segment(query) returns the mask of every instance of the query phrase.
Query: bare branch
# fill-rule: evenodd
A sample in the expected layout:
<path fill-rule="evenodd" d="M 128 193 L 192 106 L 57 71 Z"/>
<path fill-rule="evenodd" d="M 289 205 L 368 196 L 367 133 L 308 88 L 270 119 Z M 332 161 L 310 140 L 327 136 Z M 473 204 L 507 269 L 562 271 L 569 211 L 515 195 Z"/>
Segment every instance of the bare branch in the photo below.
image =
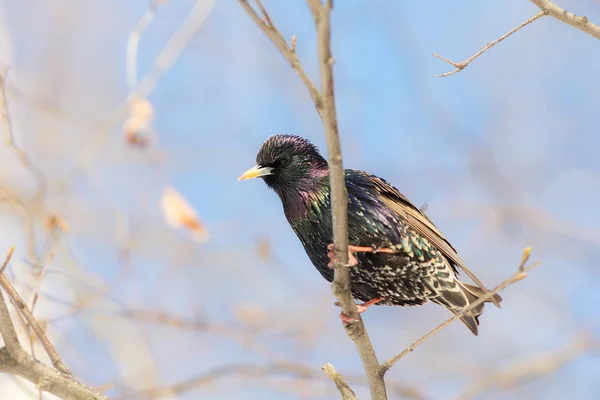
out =
<path fill-rule="evenodd" d="M 317 29 L 317 42 L 319 58 L 321 81 L 322 107 L 321 116 L 324 124 L 328 156 L 333 225 L 333 237 L 337 262 L 333 265 L 335 269 L 332 290 L 342 307 L 342 312 L 357 321 L 346 326 L 346 332 L 353 341 L 359 353 L 369 384 L 372 400 L 387 400 L 384 378 L 378 373 L 379 363 L 361 317 L 356 311 L 356 306 L 351 291 L 350 270 L 345 266 L 348 262 L 348 234 L 347 211 L 348 198 L 345 180 L 338 129 L 334 93 L 333 70 L 334 60 L 331 53 L 330 42 L 330 15 L 332 7 L 332 0 L 327 0 L 325 4 L 318 0 L 307 0 Z"/>
<path fill-rule="evenodd" d="M 461 71 L 465 68 L 475 59 L 489 49 L 524 27 L 544 16 L 549 15 L 559 20 L 585 32 L 600 40 L 600 26 L 593 24 L 584 16 L 578 16 L 560 7 L 549 0 L 529 0 L 541 9 L 541 11 L 504 35 L 486 45 L 482 49 L 466 60 L 461 62 L 454 62 L 438 54 L 434 53 L 432 55 L 455 67 L 455 70 L 438 75 L 435 77 L 446 77 L 452 75 Z"/>
<path fill-rule="evenodd" d="M 9 353 L 14 356 L 21 348 L 20 342 L 13 323 L 11 319 L 9 311 L 3 297 L 2 291 L 0 289 L 0 333 L 3 339 L 6 348 Z M 15 248 L 13 245 L 8 251 L 5 260 L 2 265 L 2 270 L 4 270 L 11 260 Z"/>
<path fill-rule="evenodd" d="M 37 389 L 51 393 L 62 398 L 87 400 L 106 399 L 104 395 L 74 380 L 60 359 L 60 364 L 68 373 L 60 372 L 40 362 L 30 355 L 21 347 L 20 342 L 3 295 L 0 289 L 0 333 L 3 339 L 5 347 L 0 348 L 0 372 L 16 375 L 26 379 L 35 385 Z M 15 248 L 11 246 L 1 268 L 4 269 L 9 263 Z M 7 283 L 4 274 L 0 273 L 2 288 L 6 290 L 5 282 Z M 26 308 L 20 297 L 16 292 L 12 294 L 7 290 L 10 297 L 14 300 L 14 294 Z M 12 285 L 8 282 L 9 289 L 13 291 Z M 37 323 L 33 324 L 28 320 L 33 328 Z"/>
<path fill-rule="evenodd" d="M 166 393 L 174 394 L 176 395 L 213 382 L 217 379 L 238 375 L 243 376 L 289 375 L 309 379 L 325 379 L 320 371 L 299 364 L 285 363 L 271 363 L 266 365 L 246 364 L 232 364 L 212 369 L 193 378 L 173 385 L 153 388 L 124 394 L 115 398 L 119 400 L 133 398 L 144 398 L 148 399 L 157 398 Z"/>
<path fill-rule="evenodd" d="M 549 0 L 529 0 L 549 15 L 588 34 L 600 40 L 600 26 L 593 24 L 584 16 L 578 16 L 562 8 Z"/>
<path fill-rule="evenodd" d="M 215 380 L 238 376 L 251 377 L 264 377 L 283 375 L 305 380 L 322 380 L 327 379 L 319 369 L 297 363 L 281 362 L 272 362 L 265 364 L 249 364 L 243 363 L 226 365 L 209 370 L 190 379 L 172 385 L 160 386 L 138 391 L 125 393 L 113 398 L 121 400 L 135 398 L 153 399 L 158 398 L 166 394 L 177 395 L 190 391 L 215 382 Z M 402 398 L 417 400 L 425 399 L 416 388 L 408 387 L 391 383 L 389 391 Z M 347 382 L 358 385 L 364 385 L 368 384 L 364 377 L 356 374 L 345 374 Z"/>
<path fill-rule="evenodd" d="M 74 168 L 60 185 L 64 188 L 71 186 L 89 169 L 108 141 L 111 133 L 127 116 L 127 111 L 131 99 L 136 97 L 143 98 L 148 98 L 152 93 L 162 78 L 169 70 L 201 28 L 214 7 L 214 0 L 196 0 L 195 4 L 184 22 L 163 48 L 157 57 L 149 73 L 141 79 L 135 90 L 129 90 L 127 97 L 111 115 L 99 123 L 100 127 L 98 132 L 93 136 L 81 151 Z"/>
<path fill-rule="evenodd" d="M 239 0 L 242 6 L 260 29 L 269 37 L 305 84 L 312 98 L 316 109 L 324 124 L 330 172 L 331 196 L 335 250 L 337 261 L 332 289 L 342 307 L 342 312 L 356 321 L 346 326 L 346 331 L 357 347 L 369 382 L 372 398 L 378 400 L 387 398 L 383 377 L 378 374 L 379 364 L 361 317 L 356 312 L 356 307 L 350 289 L 350 272 L 345 266 L 348 260 L 347 195 L 336 116 L 332 67 L 334 62 L 330 47 L 330 14 L 332 7 L 332 0 L 326 0 L 325 5 L 319 0 L 307 0 L 316 25 L 321 81 L 321 94 L 317 89 L 305 72 L 295 52 L 294 37 L 291 48 L 277 29 L 267 11 L 259 0 L 256 1 L 264 17 L 262 20 L 246 0 Z"/>
<path fill-rule="evenodd" d="M 0 372 L 11 374 L 22 377 L 35 385 L 38 389 L 55 395 L 61 398 L 67 399 L 88 400 L 103 400 L 108 397 L 73 379 L 69 376 L 63 374 L 35 359 L 25 352 L 22 348 L 18 348 L 16 356 L 10 353 L 7 348 L 0 348 Z"/>
<path fill-rule="evenodd" d="M 31 308 L 31 314 L 33 315 L 37 302 L 39 298 L 39 291 L 41 287 L 44 278 L 53 260 L 56 252 L 52 250 L 49 256 L 49 260 L 45 264 L 40 272 L 38 276 L 37 282 L 33 294 L 33 298 Z M 35 349 L 34 336 L 30 334 L 29 330 L 31 326 L 28 324 L 26 324 L 26 328 L 30 346 L 30 350 L 32 357 L 36 358 Z M 42 399 L 43 397 L 42 392 L 40 389 L 39 394 L 39 398 Z"/>
<path fill-rule="evenodd" d="M 332 364 L 328 363 L 321 368 L 325 373 L 336 385 L 340 393 L 343 400 L 356 400 L 357 398 L 354 392 L 350 387 L 342 375 L 337 372 Z"/>
<path fill-rule="evenodd" d="M 164 48 L 158 55 L 150 71 L 141 81 L 137 89 L 139 96 L 146 98 L 151 95 L 159 81 L 170 68 L 202 27 L 212 10 L 215 2 L 214 0 L 197 0 L 191 11 L 186 19 L 175 33 L 169 40 Z"/>
<path fill-rule="evenodd" d="M 529 259 L 531 248 L 529 247 L 524 250 L 521 262 L 516 272 L 492 290 L 487 292 L 475 301 L 455 315 L 436 327 L 414 342 L 399 354 L 382 364 L 380 368 L 380 373 L 382 376 L 401 359 L 414 350 L 438 332 L 446 327 L 492 297 L 496 294 L 504 289 L 508 286 L 521 280 L 527 277 L 527 273 L 542 263 L 537 262 L 527 267 L 526 264 Z"/>
<path fill-rule="evenodd" d="M 44 278 L 55 256 L 56 252 L 53 250 L 50 254 L 49 259 L 43 267 L 39 274 L 33 294 L 33 298 L 31 308 L 31 312 L 33 315 L 36 304 L 39 298 L 39 291 L 41 287 Z"/>
<path fill-rule="evenodd" d="M 208 325 L 207 321 L 188 319 L 161 311 L 138 309 L 127 309 L 122 311 L 122 315 L 126 318 L 130 318 L 143 322 L 152 322 L 167 325 L 171 327 L 182 329 L 202 330 L 207 329 Z"/>
<path fill-rule="evenodd" d="M 33 174 L 37 182 L 37 190 L 36 197 L 41 198 L 47 189 L 47 180 L 46 176 L 39 166 L 33 162 L 26 152 L 17 145 L 15 140 L 14 129 L 10 115 L 7 93 L 8 68 L 3 68 L 0 74 L 0 107 L 4 124 L 5 124 L 8 137 L 6 142 L 8 147 L 12 149 L 23 166 Z"/>
<path fill-rule="evenodd" d="M 0 267 L 0 273 L 3 273 L 4 271 L 7 267 L 10 262 L 11 259 L 15 249 L 15 246 L 11 246 L 8 251 L 4 261 L 3 262 Z"/>
<path fill-rule="evenodd" d="M 271 27 L 275 28 L 275 27 L 268 13 L 260 0 L 256 0 L 256 2 L 261 11 L 262 15 L 263 13 L 264 22 L 266 25 Z"/>
<path fill-rule="evenodd" d="M 455 70 L 438 75 L 435 77 L 446 77 L 452 75 L 461 71 L 468 66 L 471 62 L 482 54 L 489 49 L 524 27 L 530 24 L 543 16 L 547 15 L 547 11 L 541 11 L 518 26 L 502 36 L 484 46 L 482 49 L 466 60 L 461 62 L 454 62 L 438 54 L 434 53 L 432 55 L 438 58 L 455 67 Z"/>
<path fill-rule="evenodd" d="M 295 52 L 295 37 L 292 38 L 292 48 L 276 28 L 267 12 L 259 1 L 256 1 L 264 16 L 265 22 L 261 19 L 252 7 L 248 4 L 247 0 L 239 0 L 241 5 L 246 11 L 255 23 L 269 38 L 278 49 L 291 66 L 297 73 L 307 88 L 318 112 L 320 117 L 322 118 L 323 107 L 321 101 L 321 96 L 317 88 L 307 75 L 302 66 L 298 57 Z"/>
<path fill-rule="evenodd" d="M 18 198 L 15 194 L 4 187 L 0 189 L 0 201 L 8 200 L 12 204 L 17 207 L 22 215 L 24 227 L 24 234 L 26 241 L 27 254 L 29 258 L 29 262 L 36 262 L 38 258 L 36 253 L 36 249 L 34 233 L 34 221 L 31 213 L 21 199 Z"/>
<path fill-rule="evenodd" d="M 138 82 L 138 62 L 139 42 L 142 34 L 152 21 L 157 9 L 157 1 L 152 1 L 149 7 L 140 19 L 130 34 L 127 42 L 126 59 L 126 76 L 129 89 L 133 91 Z"/>
<path fill-rule="evenodd" d="M 21 297 L 2 272 L 0 275 L 0 285 L 8 295 L 19 311 L 27 321 L 28 325 L 30 326 L 37 336 L 53 364 L 56 369 L 67 375 L 72 375 L 65 365 L 52 344 L 47 337 L 45 333 Z"/>
<path fill-rule="evenodd" d="M 484 393 L 489 394 L 491 389 L 504 389 L 513 387 L 550 375 L 570 362 L 590 350 L 597 344 L 591 337 L 577 337 L 574 341 L 567 346 L 555 352 L 540 354 L 533 356 L 501 370 L 492 373 L 466 388 L 458 397 L 459 400 L 466 400 L 473 399 Z"/>

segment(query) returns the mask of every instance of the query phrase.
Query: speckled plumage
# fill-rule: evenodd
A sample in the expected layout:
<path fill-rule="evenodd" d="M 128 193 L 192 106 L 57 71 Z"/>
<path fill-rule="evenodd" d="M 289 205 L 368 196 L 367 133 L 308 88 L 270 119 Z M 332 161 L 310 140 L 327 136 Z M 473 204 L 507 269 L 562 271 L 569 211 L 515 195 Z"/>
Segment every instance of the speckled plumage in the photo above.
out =
<path fill-rule="evenodd" d="M 454 249 L 425 215 L 413 205 L 395 188 L 384 180 L 368 173 L 356 170 L 345 170 L 345 177 L 349 200 L 348 209 L 348 221 L 349 241 L 351 245 L 396 250 L 397 254 L 389 254 L 368 252 L 355 254 L 359 264 L 350 269 L 352 294 L 355 298 L 365 302 L 382 296 L 379 305 L 407 306 L 420 305 L 430 301 L 444 306 L 456 313 L 483 294 L 483 289 L 460 282 L 457 277 L 457 266 L 474 277 L 457 255 Z M 333 240 L 328 167 L 327 163 L 312 144 L 299 136 L 278 134 L 267 139 L 257 155 L 257 165 L 272 169 L 269 174 L 261 177 L 280 197 L 287 220 L 303 245 L 311 261 L 324 278 L 332 282 L 334 271 L 328 267 L 327 246 Z M 484 309 L 482 305 L 461 320 L 477 335 L 478 317 Z M 499 303 L 501 299 L 498 295 L 494 300 Z"/>

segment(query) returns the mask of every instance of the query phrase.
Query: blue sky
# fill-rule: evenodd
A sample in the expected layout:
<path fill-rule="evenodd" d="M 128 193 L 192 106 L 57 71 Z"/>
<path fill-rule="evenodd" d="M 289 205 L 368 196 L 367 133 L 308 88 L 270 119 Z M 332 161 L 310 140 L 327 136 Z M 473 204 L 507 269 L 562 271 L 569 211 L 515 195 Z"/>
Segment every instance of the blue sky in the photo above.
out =
<path fill-rule="evenodd" d="M 418 205 L 429 202 L 429 214 L 480 278 L 491 287 L 515 272 L 524 246 L 533 245 L 533 259 L 544 263 L 524 281 L 507 289 L 501 311 L 488 306 L 478 338 L 472 338 L 460 323 L 447 329 L 396 366 L 388 379 L 420 387 L 428 399 L 452 399 L 470 383 L 514 361 L 566 346 L 586 330 L 600 335 L 598 271 L 600 176 L 598 125 L 600 121 L 597 39 L 545 16 L 487 52 L 460 73 L 442 79 L 434 76 L 453 69 L 430 53 L 461 62 L 489 42 L 537 13 L 537 8 L 525 0 L 443 2 L 382 0 L 368 3 L 337 0 L 332 22 L 337 108 L 345 167 L 370 171 L 387 179 Z M 240 306 L 261 310 L 269 321 L 254 340 L 277 357 L 317 367 L 329 361 L 343 372 L 361 372 L 358 357 L 339 324 L 329 287 L 315 271 L 283 217 L 278 197 L 260 182 L 237 182 L 236 177 L 254 164 L 255 154 L 266 137 L 277 132 L 301 134 L 325 150 L 322 124 L 300 79 L 236 2 L 218 1 L 203 28 L 149 98 L 157 112 L 154 127 L 160 140 L 152 151 L 129 148 L 116 129 L 89 173 L 65 194 L 54 185 L 48 204 L 70 222 L 74 230 L 65 241 L 84 270 L 110 283 L 110 295 L 131 307 L 158 309 L 188 315 L 200 310 L 218 324 L 237 324 Z M 14 43 L 14 85 L 49 99 L 59 110 L 49 111 L 18 100 L 14 107 L 24 147 L 36 157 L 53 182 L 60 182 L 72 168 L 77 155 L 126 93 L 124 52 L 128 32 L 148 6 L 145 1 L 91 1 L 73 6 L 64 1 L 48 1 L 35 12 L 26 11 L 36 3 L 30 0 L 4 5 Z M 176 330 L 150 324 L 137 333 L 149 343 L 163 383 L 178 381 L 231 361 L 266 362 L 269 358 L 217 334 Z M 365 321 L 381 359 L 390 357 L 445 318 L 448 313 L 432 305 L 414 309 L 370 308 Z M 600 387 L 594 377 L 600 368 L 599 357 L 585 354 L 550 376 L 515 389 L 477 397 L 483 399 L 600 397 Z M 115 377 L 118 370 L 101 346 L 104 339 L 84 326 L 89 319 L 77 317 L 58 326 L 77 344 L 79 355 L 65 356 L 81 370 L 82 379 L 98 385 Z M 297 36 L 297 53 L 312 80 L 318 79 L 313 21 L 303 1 L 264 1 L 284 37 Z M 201 247 L 163 225 L 157 199 L 166 183 L 176 186 L 195 207 L 211 233 L 211 240 Z M 161 48 L 194 4 L 188 0 L 162 6 L 140 41 L 139 74 L 146 74 Z M 214 386 L 183 394 L 180 398 L 305 398 L 271 382 L 227 378 Z M 125 223 L 135 242 L 128 281 L 119 281 L 119 251 Z M 592 2 L 566 2 L 565 6 L 600 23 L 600 7 Z M 272 253 L 268 261 L 257 256 L 256 246 L 260 239 L 268 240 Z M 318 399 L 333 396 L 328 382 L 318 383 L 312 392 Z M 52 293 L 64 285 L 78 291 L 68 279 L 46 289 Z M 86 363 L 94 359 L 103 366 L 100 376 Z M 301 323 L 310 311 L 310 325 Z M 364 386 L 356 389 L 365 398 Z"/>

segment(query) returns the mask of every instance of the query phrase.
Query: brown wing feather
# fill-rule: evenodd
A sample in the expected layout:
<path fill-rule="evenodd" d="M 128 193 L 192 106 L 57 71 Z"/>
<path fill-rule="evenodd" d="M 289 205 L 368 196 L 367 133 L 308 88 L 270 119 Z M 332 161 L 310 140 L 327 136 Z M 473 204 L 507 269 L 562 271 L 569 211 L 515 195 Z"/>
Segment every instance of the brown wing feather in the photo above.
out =
<path fill-rule="evenodd" d="M 442 252 L 444 256 L 448 258 L 454 266 L 458 267 L 478 285 L 483 291 L 489 291 L 483 284 L 466 265 L 457 252 L 428 217 L 424 214 L 396 189 L 380 178 L 371 176 L 376 188 L 380 193 L 383 201 L 389 208 L 396 212 L 399 216 L 410 224 L 417 232 L 425 237 Z M 501 298 L 498 296 L 493 296 L 491 300 L 499 308 Z"/>

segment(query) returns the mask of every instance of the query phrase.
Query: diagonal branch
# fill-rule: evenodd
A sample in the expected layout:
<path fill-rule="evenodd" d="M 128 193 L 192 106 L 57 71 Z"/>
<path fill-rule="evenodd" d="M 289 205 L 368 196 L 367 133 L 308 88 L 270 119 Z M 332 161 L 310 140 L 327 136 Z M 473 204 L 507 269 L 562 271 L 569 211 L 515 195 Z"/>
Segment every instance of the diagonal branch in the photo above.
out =
<path fill-rule="evenodd" d="M 354 392 L 350 387 L 342 375 L 337 372 L 332 364 L 328 363 L 321 368 L 325 373 L 336 385 L 340 393 L 343 400 L 356 400 L 357 398 Z"/>
<path fill-rule="evenodd" d="M 459 72 L 466 68 L 470 63 L 492 47 L 510 36 L 519 30 L 544 16 L 549 15 L 586 33 L 600 40 L 600 26 L 593 24 L 584 16 L 578 16 L 562 8 L 549 0 L 529 0 L 541 9 L 541 11 L 504 35 L 489 43 L 476 53 L 465 61 L 459 62 L 454 62 L 438 54 L 434 53 L 432 55 L 455 67 L 455 70 L 440 74 L 435 77 L 446 77 Z"/>
<path fill-rule="evenodd" d="M 0 285 L 10 298 L 16 307 L 23 316 L 38 338 L 56 369 L 67 375 L 71 375 L 70 371 L 67 368 L 54 347 L 24 301 L 3 273 L 0 273 Z"/>
<path fill-rule="evenodd" d="M 6 142 L 8 147 L 12 149 L 21 163 L 27 170 L 31 172 L 37 182 L 37 189 L 36 196 L 38 199 L 42 197 L 47 190 L 47 177 L 40 167 L 31 159 L 27 153 L 16 144 L 13 124 L 10 115 L 8 97 L 8 68 L 3 68 L 0 74 L 0 112 L 8 135 Z"/>
<path fill-rule="evenodd" d="M 3 297 L 2 291 L 0 289 L 0 333 L 3 339 L 5 347 L 9 354 L 13 355 L 17 353 L 21 348 L 20 342 L 16 331 L 11 319 L 9 311 Z M 14 246 L 8 249 L 8 251 L 4 261 L 1 267 L 2 272 L 6 268 L 10 261 L 14 252 Z"/>
<path fill-rule="evenodd" d="M 483 394 L 491 394 L 493 389 L 500 390 L 506 390 L 552 374 L 570 362 L 588 352 L 592 351 L 599 344 L 591 337 L 586 335 L 582 337 L 578 336 L 567 346 L 555 352 L 538 354 L 531 356 L 525 360 L 521 360 L 510 366 L 494 372 L 473 383 L 461 392 L 457 398 L 459 400 L 468 400 L 477 398 Z"/>
<path fill-rule="evenodd" d="M 484 46 L 482 49 L 466 60 L 461 62 L 454 62 L 438 54 L 434 53 L 432 55 L 438 58 L 455 67 L 456 69 L 452 71 L 437 75 L 435 77 L 446 77 L 452 75 L 461 71 L 465 68 L 475 59 L 481 55 L 486 51 L 497 44 L 524 27 L 530 24 L 543 16 L 548 15 L 546 11 L 542 10 L 542 11 L 525 21 L 521 24 L 507 33 Z"/>
<path fill-rule="evenodd" d="M 73 379 L 70 373 L 66 374 L 39 361 L 26 352 L 21 346 L 20 342 L 3 295 L 0 289 L 0 334 L 4 342 L 4 347 L 0 349 L 0 372 L 12 374 L 24 378 L 35 385 L 39 390 L 46 391 L 62 398 L 69 399 L 94 400 L 107 399 L 104 395 Z M 5 260 L 0 267 L 2 271 L 8 264 L 14 251 L 14 247 L 10 247 Z M 0 274 L 3 280 L 7 280 L 2 273 Z M 6 289 L 3 281 L 2 288 Z M 9 297 L 13 298 L 10 292 Z"/>
<path fill-rule="evenodd" d="M 91 400 L 106 400 L 107 397 L 87 386 L 35 359 L 28 354 L 21 348 L 18 349 L 17 356 L 10 353 L 7 348 L 0 348 L 0 372 L 19 376 L 27 380 L 35 385 L 37 389 L 53 394 L 64 399 Z"/>
<path fill-rule="evenodd" d="M 68 174 L 60 185 L 63 189 L 71 186 L 82 176 L 86 174 L 89 169 L 107 144 L 111 133 L 127 116 L 127 111 L 131 98 L 147 98 L 152 94 L 162 78 L 166 75 L 185 49 L 200 30 L 211 12 L 215 3 L 215 0 L 196 0 L 194 5 L 185 20 L 179 28 L 170 38 L 165 46 L 161 50 L 148 73 L 137 82 L 135 87 L 129 90 L 127 96 L 114 112 L 105 119 L 99 122 L 99 129 L 90 139 L 81 150 L 74 167 Z M 128 53 L 127 57 L 128 81 L 133 81 L 132 65 L 137 65 L 137 60 L 132 60 L 132 55 Z M 150 7 L 155 7 L 159 0 L 151 3 Z"/>
<path fill-rule="evenodd" d="M 157 7 L 158 5 L 156 1 L 152 1 L 150 5 L 131 32 L 128 39 L 126 54 L 126 78 L 129 89 L 134 90 L 138 82 L 138 60 L 139 44 L 142 33 L 143 33 L 152 21 L 156 13 Z"/>
<path fill-rule="evenodd" d="M 596 39 L 600 39 L 600 26 L 592 23 L 584 16 L 579 16 L 566 10 L 549 0 L 529 0 L 534 4 L 540 8 L 544 12 L 551 16 L 596 38 Z"/>
<path fill-rule="evenodd" d="M 259 378 L 262 383 L 272 376 L 289 376 L 300 380 L 315 381 L 322 381 L 326 378 L 321 370 L 293 362 L 270 362 L 264 364 L 242 363 L 233 363 L 213 368 L 187 380 L 166 386 L 157 386 L 137 391 L 128 392 L 115 396 L 114 400 L 141 399 L 156 399 L 168 394 L 180 396 L 189 391 L 211 384 L 218 380 L 239 376 Z M 391 384 L 390 389 L 395 395 L 404 399 L 422 400 L 425 398 L 414 388 Z M 338 372 L 336 377 L 357 385 L 362 385 L 366 384 L 364 377 L 348 373 L 345 380 Z M 321 369 L 328 374 L 327 364 Z"/>
<path fill-rule="evenodd" d="M 295 51 L 295 41 L 292 37 L 292 48 L 287 42 L 273 23 L 268 13 L 262 4 L 260 0 L 256 0 L 261 11 L 264 16 L 264 20 L 260 18 L 254 9 L 248 4 L 247 0 L 239 0 L 241 5 L 246 11 L 255 23 L 269 38 L 278 49 L 291 66 L 297 73 L 307 88 L 320 117 L 323 118 L 323 108 L 320 94 L 317 88 L 305 72 Z"/>
<path fill-rule="evenodd" d="M 521 262 L 516 272 L 492 290 L 487 292 L 475 301 L 455 315 L 442 323 L 414 342 L 400 353 L 382 364 L 379 371 L 382 376 L 401 359 L 413 351 L 419 346 L 443 329 L 472 310 L 491 298 L 496 294 L 512 284 L 524 279 L 529 271 L 540 265 L 539 261 L 526 267 L 531 251 L 531 246 L 524 250 Z"/>
<path fill-rule="evenodd" d="M 179 28 L 172 36 L 158 55 L 150 71 L 140 81 L 136 91 L 138 95 L 144 98 L 148 98 L 154 91 L 159 82 L 170 69 L 200 30 L 211 12 L 215 4 L 215 0 L 197 0 L 186 18 Z"/>

